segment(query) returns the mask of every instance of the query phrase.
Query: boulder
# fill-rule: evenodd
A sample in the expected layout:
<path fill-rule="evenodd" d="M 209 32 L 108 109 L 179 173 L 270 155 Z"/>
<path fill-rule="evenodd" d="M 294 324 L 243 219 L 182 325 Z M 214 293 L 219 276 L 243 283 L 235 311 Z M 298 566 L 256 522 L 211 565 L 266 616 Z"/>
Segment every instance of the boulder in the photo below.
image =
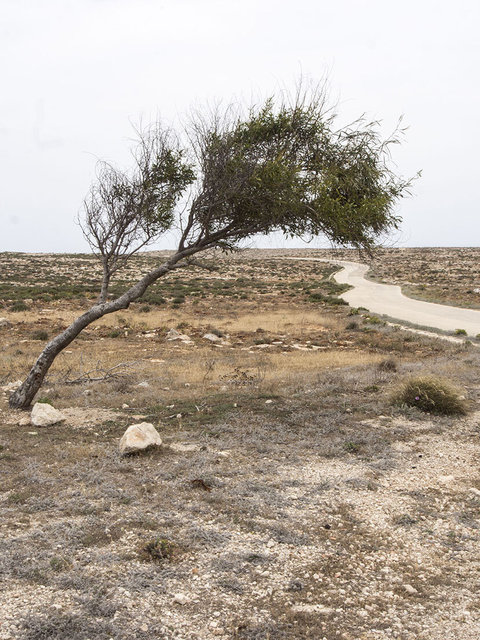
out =
<path fill-rule="evenodd" d="M 59 423 L 65 419 L 62 413 L 47 403 L 37 403 L 33 407 L 31 414 L 31 423 L 35 426 L 39 427 L 50 426 Z"/>
<path fill-rule="evenodd" d="M 0 328 L 8 328 L 12 327 L 12 323 L 5 318 L 3 317 L 1 318 L 0 319 Z"/>
<path fill-rule="evenodd" d="M 155 447 L 161 446 L 162 442 L 161 438 L 154 426 L 150 423 L 143 422 L 129 426 L 122 437 L 119 444 L 120 454 L 125 455 Z"/>

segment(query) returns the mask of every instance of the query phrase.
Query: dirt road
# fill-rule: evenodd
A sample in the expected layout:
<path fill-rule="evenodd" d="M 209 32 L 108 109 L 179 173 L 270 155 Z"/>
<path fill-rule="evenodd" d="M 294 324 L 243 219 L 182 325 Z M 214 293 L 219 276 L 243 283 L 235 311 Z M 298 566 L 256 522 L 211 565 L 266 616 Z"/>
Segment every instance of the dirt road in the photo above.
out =
<path fill-rule="evenodd" d="M 402 294 L 400 286 L 377 283 L 364 278 L 370 266 L 365 264 L 350 262 L 335 262 L 344 268 L 333 276 L 338 283 L 346 283 L 354 288 L 341 295 L 353 307 L 364 307 L 373 313 L 383 315 L 422 326 L 435 328 L 447 331 L 454 331 L 458 329 L 464 329 L 470 337 L 480 334 L 480 311 L 425 302 L 408 298 Z"/>

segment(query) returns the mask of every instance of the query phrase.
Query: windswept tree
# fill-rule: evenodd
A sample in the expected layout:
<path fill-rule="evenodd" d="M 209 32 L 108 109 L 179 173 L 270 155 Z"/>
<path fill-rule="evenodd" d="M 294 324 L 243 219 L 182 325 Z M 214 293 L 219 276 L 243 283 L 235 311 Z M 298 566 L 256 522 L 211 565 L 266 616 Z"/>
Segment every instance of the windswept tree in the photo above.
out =
<path fill-rule="evenodd" d="M 327 107 L 324 91 L 300 91 L 293 95 L 268 100 L 245 111 L 231 107 L 203 116 L 194 116 L 181 137 L 159 124 L 139 132 L 137 145 L 133 151 L 133 167 L 125 172 L 105 163 L 100 164 L 97 178 L 84 202 L 81 224 L 85 236 L 103 266 L 103 277 L 97 302 L 45 346 L 22 385 L 10 398 L 10 407 L 26 408 L 31 404 L 56 356 L 86 327 L 103 316 L 126 308 L 141 297 L 150 285 L 176 268 L 188 264 L 196 254 L 214 248 L 232 250 L 254 235 L 281 232 L 289 237 L 324 236 L 336 245 L 355 247 L 370 251 L 379 237 L 398 227 L 399 219 L 393 211 L 397 201 L 408 192 L 410 182 L 397 176 L 391 168 L 390 145 L 398 141 L 398 134 L 384 140 L 377 124 L 361 119 L 348 126 L 338 127 L 336 115 Z M 117 271 L 136 253 L 172 229 L 178 230 L 178 244 L 174 253 L 114 300 L 109 295 L 109 286 Z"/>

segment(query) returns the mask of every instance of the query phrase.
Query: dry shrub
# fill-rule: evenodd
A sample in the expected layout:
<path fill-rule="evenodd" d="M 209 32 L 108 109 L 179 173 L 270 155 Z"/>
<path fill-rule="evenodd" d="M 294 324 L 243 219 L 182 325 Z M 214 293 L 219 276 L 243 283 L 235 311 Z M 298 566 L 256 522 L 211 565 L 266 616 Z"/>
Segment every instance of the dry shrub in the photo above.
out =
<path fill-rule="evenodd" d="M 465 415 L 467 410 L 465 399 L 460 390 L 453 385 L 450 381 L 430 375 L 407 378 L 393 393 L 391 399 L 393 404 L 415 407 L 423 411 L 438 415 Z"/>
<path fill-rule="evenodd" d="M 392 357 L 390 357 L 383 360 L 378 363 L 378 369 L 383 372 L 395 372 L 398 370 L 398 366 L 397 361 Z"/>

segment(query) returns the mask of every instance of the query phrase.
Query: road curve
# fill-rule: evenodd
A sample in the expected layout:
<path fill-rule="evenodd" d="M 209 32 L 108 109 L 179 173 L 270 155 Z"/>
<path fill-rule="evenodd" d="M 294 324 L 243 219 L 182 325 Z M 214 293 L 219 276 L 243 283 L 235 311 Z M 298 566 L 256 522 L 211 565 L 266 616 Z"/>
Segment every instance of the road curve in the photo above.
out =
<path fill-rule="evenodd" d="M 388 316 L 395 319 L 421 326 L 453 332 L 458 329 L 464 329 L 471 338 L 480 334 L 480 310 L 462 308 L 420 301 L 406 297 L 401 291 L 400 286 L 395 285 L 381 284 L 364 278 L 370 267 L 361 263 L 321 259 L 301 258 L 301 260 L 314 260 L 335 263 L 343 268 L 333 276 L 338 283 L 351 285 L 352 289 L 340 296 L 353 307 L 364 307 L 373 313 Z"/>

